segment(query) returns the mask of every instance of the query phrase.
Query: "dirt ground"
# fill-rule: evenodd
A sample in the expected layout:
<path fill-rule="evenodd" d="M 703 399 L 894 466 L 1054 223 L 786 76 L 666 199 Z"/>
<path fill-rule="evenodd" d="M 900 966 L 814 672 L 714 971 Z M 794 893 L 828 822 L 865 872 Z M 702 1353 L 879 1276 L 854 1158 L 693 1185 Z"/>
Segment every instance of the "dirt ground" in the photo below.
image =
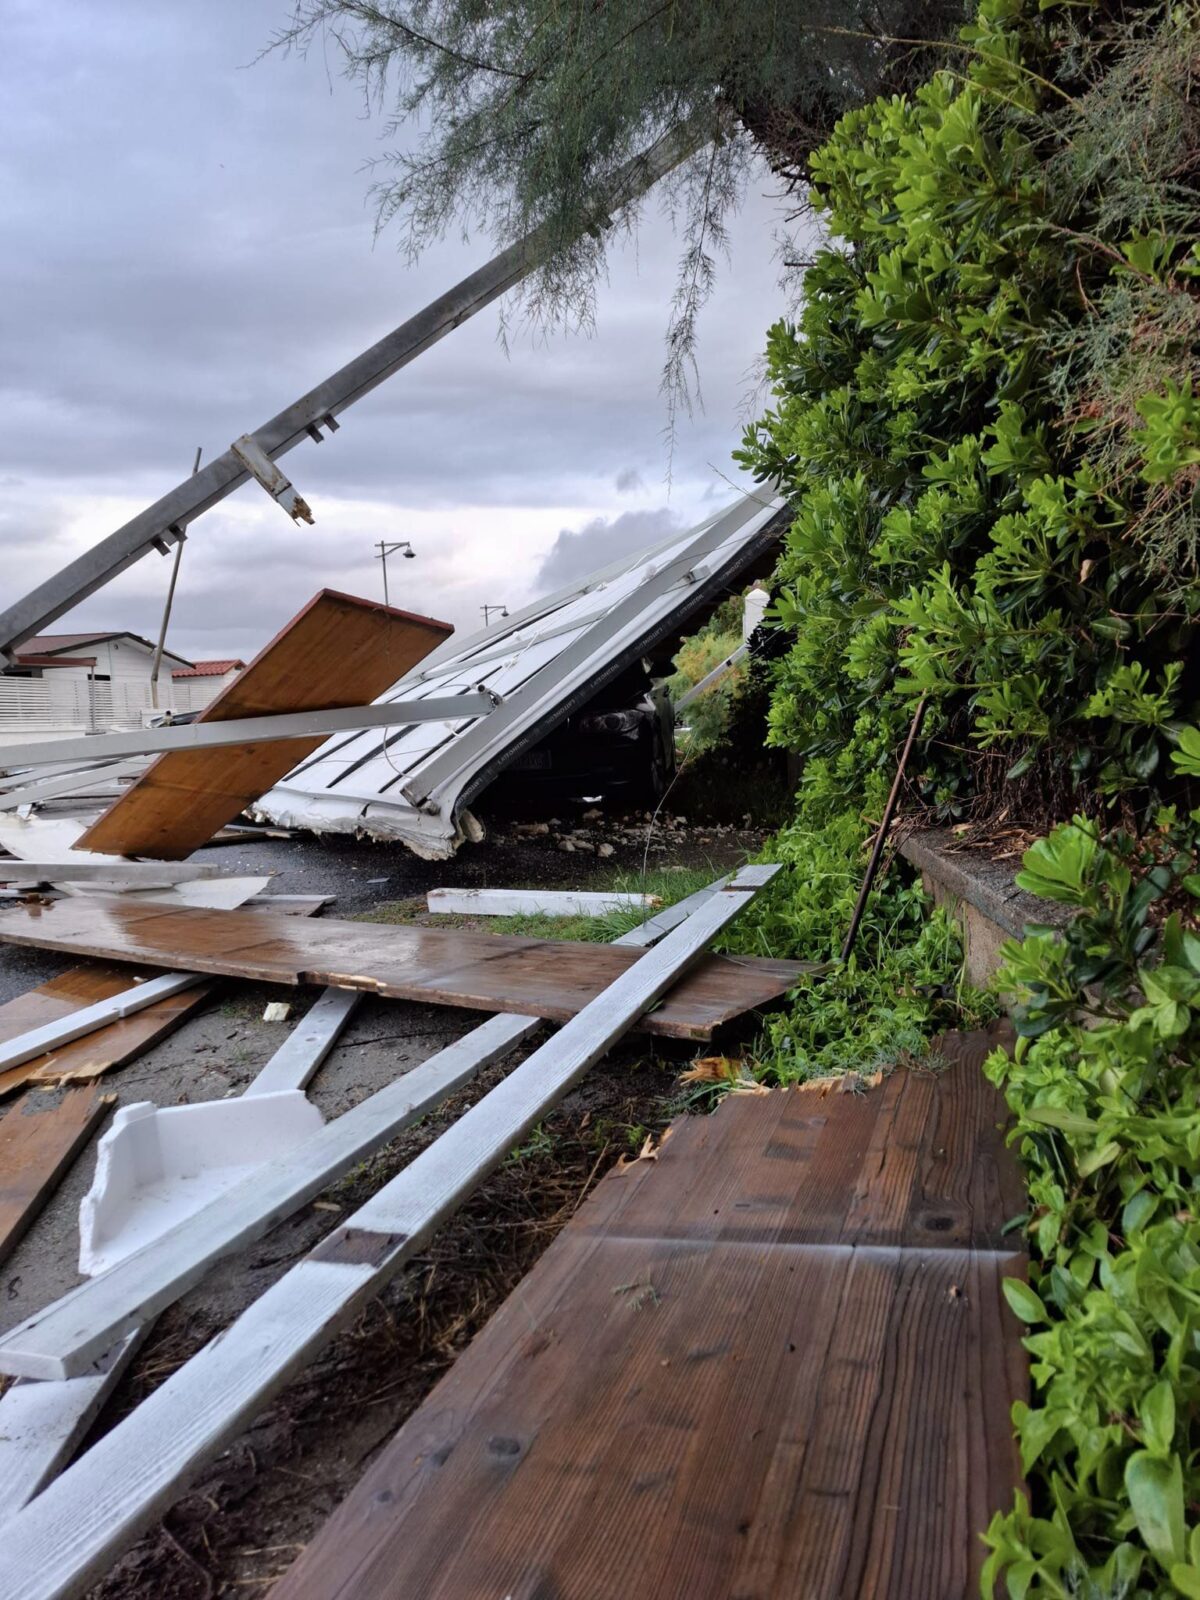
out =
<path fill-rule="evenodd" d="M 600 1176 L 663 1126 L 677 1106 L 674 1081 L 695 1050 L 631 1038 L 610 1054 L 405 1271 L 198 1479 L 193 1486 L 92 1592 L 97 1600 L 201 1600 L 265 1594 L 395 1431 L 540 1254 Z M 271 892 L 334 894 L 328 916 L 354 915 L 437 886 L 589 887 L 649 867 L 711 867 L 715 877 L 760 847 L 763 834 L 747 828 L 598 817 L 543 824 L 545 833 L 504 823 L 449 863 L 422 863 L 402 848 L 349 840 L 255 838 L 218 848 L 224 868 L 277 872 Z M 199 1287 L 163 1315 L 90 1437 L 98 1437 L 235 1316 L 521 1059 L 516 1054 L 247 1250 L 218 1264 Z M 266 1001 L 297 994 L 230 981 L 209 1006 L 149 1053 L 104 1080 L 121 1102 L 190 1103 L 240 1093 L 281 1041 L 287 1026 L 261 1020 Z M 339 1114 L 479 1024 L 480 1013 L 367 999 L 309 1091 L 327 1117 Z M 77 1213 L 94 1168 L 94 1140 L 0 1275 L 0 1330 L 10 1326 L 76 1284 Z M 66 964 L 37 952 L 0 948 L 0 998 L 25 990 Z"/>

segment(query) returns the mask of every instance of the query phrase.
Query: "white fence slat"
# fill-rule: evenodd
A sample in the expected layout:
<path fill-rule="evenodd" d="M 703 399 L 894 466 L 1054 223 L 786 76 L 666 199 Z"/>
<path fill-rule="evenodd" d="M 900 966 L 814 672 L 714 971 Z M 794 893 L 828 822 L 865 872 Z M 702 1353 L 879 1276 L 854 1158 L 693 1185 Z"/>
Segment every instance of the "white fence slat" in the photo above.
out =
<path fill-rule="evenodd" d="M 127 1336 L 94 1373 L 59 1382 L 17 1381 L 0 1398 L 0 1523 L 27 1504 L 69 1459 L 140 1346 L 146 1329 Z"/>
<path fill-rule="evenodd" d="M 243 1098 L 284 1090 L 303 1089 L 324 1061 L 364 997 L 362 992 L 327 988 L 298 1023 L 244 1092 Z"/>
<path fill-rule="evenodd" d="M 146 1008 L 160 1000 L 179 993 L 206 980 L 200 975 L 188 973 L 168 973 L 131 987 L 117 994 L 26 1032 L 0 1044 L 0 1072 L 9 1069 Z"/>

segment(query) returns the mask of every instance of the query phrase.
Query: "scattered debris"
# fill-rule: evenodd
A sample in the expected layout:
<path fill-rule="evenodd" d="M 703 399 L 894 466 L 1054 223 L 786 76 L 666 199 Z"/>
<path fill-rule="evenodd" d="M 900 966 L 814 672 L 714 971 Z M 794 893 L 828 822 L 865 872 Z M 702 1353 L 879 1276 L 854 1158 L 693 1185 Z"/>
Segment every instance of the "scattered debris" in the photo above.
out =
<path fill-rule="evenodd" d="M 644 1280 L 640 1280 L 615 1286 L 611 1291 L 613 1295 L 625 1295 L 630 1296 L 625 1303 L 633 1310 L 640 1310 L 649 1305 L 658 1306 L 661 1302 L 661 1298 L 652 1281 L 648 1277 Z"/>
<path fill-rule="evenodd" d="M 274 1023 L 285 1022 L 290 1018 L 292 1008 L 289 1003 L 281 1002 L 269 1002 L 265 1008 L 263 1014 L 263 1021 Z"/>
<path fill-rule="evenodd" d="M 450 625 L 323 589 L 201 713 L 194 728 L 271 713 L 312 713 L 365 704 L 380 694 L 399 666 L 407 671 L 450 635 Z M 301 725 L 295 738 L 275 743 L 227 746 L 218 751 L 175 750 L 160 756 L 88 831 L 81 842 L 84 848 L 178 859 L 188 855 L 236 817 L 293 766 L 321 745 L 322 737 L 305 736 Z M 181 792 L 189 797 L 186 807 L 177 802 Z"/>

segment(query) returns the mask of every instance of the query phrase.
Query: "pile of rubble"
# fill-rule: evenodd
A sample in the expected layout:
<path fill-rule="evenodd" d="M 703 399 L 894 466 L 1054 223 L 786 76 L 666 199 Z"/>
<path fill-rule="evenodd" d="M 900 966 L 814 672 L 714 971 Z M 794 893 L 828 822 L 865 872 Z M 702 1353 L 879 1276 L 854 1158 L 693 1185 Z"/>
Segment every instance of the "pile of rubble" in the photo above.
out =
<path fill-rule="evenodd" d="M 655 854 L 667 854 L 683 835 L 691 834 L 695 844 L 708 845 L 719 839 L 740 841 L 752 847 L 762 838 L 762 830 L 754 829 L 748 812 L 740 825 L 713 823 L 691 824 L 686 816 L 644 811 L 608 816 L 598 807 L 584 811 L 575 823 L 553 817 L 540 821 L 511 823 L 511 834 L 522 839 L 546 838 L 548 843 L 569 854 L 580 853 L 607 859 L 615 856 L 621 847 L 634 847 Z"/>

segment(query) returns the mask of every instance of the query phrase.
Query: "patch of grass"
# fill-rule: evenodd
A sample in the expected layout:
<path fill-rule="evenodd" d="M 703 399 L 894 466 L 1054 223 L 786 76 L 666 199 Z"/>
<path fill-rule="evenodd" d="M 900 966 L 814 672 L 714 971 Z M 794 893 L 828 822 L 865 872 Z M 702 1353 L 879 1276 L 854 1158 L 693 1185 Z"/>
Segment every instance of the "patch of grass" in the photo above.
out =
<path fill-rule="evenodd" d="M 422 895 L 397 900 L 380 902 L 366 911 L 355 914 L 350 920 L 357 920 L 395 925 L 415 925 L 426 910 L 426 901 Z M 443 920 L 448 926 L 466 920 L 447 917 Z"/>

